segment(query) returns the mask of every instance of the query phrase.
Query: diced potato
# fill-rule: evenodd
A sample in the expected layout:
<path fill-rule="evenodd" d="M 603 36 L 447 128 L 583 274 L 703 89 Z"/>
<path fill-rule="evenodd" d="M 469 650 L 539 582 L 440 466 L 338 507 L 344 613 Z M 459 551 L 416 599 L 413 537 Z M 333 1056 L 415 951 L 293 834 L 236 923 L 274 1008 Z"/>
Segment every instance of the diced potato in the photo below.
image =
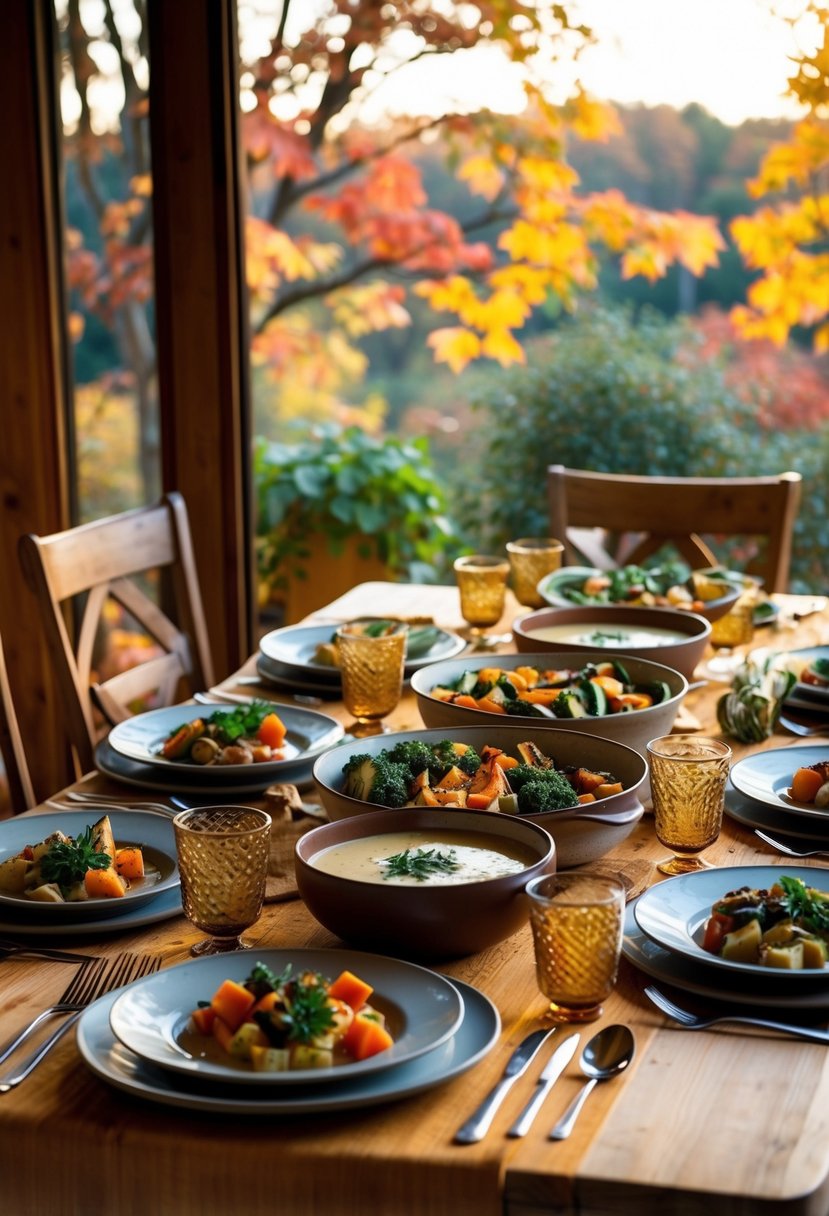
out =
<path fill-rule="evenodd" d="M 829 959 L 829 948 L 822 939 L 815 937 L 806 937 L 802 939 L 803 951 L 803 968 L 814 968 L 823 969 Z"/>
<path fill-rule="evenodd" d="M 268 1038 L 255 1022 L 245 1022 L 236 1031 L 230 1041 L 228 1049 L 230 1054 L 241 1059 L 252 1059 L 252 1047 L 268 1048 Z"/>
<path fill-rule="evenodd" d="M 760 925 L 758 920 L 752 919 L 747 924 L 725 935 L 720 953 L 722 958 L 732 961 L 752 963 L 757 962 L 759 949 L 762 942 L 762 934 Z"/>
<path fill-rule="evenodd" d="M 365 1004 L 360 1011 L 363 1017 L 374 1022 L 383 1027 L 386 1025 L 385 1017 L 383 1013 L 370 1005 Z"/>
<path fill-rule="evenodd" d="M 762 965 L 776 968 L 798 970 L 803 969 L 804 963 L 804 955 L 803 942 L 800 940 L 789 944 L 778 946 L 771 945 L 763 947 L 760 957 L 760 961 Z"/>
<path fill-rule="evenodd" d="M 793 928 L 793 924 L 791 920 L 784 920 L 779 922 L 763 934 L 762 942 L 772 945 L 783 945 L 793 941 L 798 937 Z"/>
<path fill-rule="evenodd" d="M 25 857 L 12 857 L 0 864 L 0 890 L 16 894 L 23 892 L 27 873 L 30 863 Z"/>
<path fill-rule="evenodd" d="M 288 1071 L 290 1067 L 290 1053 L 284 1049 L 252 1045 L 250 1058 L 255 1072 L 277 1072 Z"/>
<path fill-rule="evenodd" d="M 62 894 L 58 885 L 53 883 L 47 883 L 26 892 L 26 898 L 39 902 L 65 902 Z"/>
<path fill-rule="evenodd" d="M 32 848 L 32 860 L 36 862 L 40 861 L 45 854 L 50 850 L 55 843 L 65 843 L 70 839 L 63 832 L 56 831 Z"/>
<path fill-rule="evenodd" d="M 326 1049 L 322 1049 L 303 1044 L 296 1044 L 291 1051 L 291 1069 L 307 1069 L 328 1068 L 333 1066 L 333 1051 Z"/>

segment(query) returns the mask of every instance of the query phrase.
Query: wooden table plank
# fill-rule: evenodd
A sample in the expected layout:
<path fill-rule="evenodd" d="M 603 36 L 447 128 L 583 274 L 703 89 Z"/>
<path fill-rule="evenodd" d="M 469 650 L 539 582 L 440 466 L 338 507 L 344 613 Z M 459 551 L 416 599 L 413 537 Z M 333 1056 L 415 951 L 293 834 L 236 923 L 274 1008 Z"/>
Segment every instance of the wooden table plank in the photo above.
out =
<path fill-rule="evenodd" d="M 550 1143 L 545 1135 L 581 1083 L 573 1061 L 524 1141 L 508 1140 L 504 1134 L 529 1095 L 547 1051 L 511 1091 L 483 1144 L 460 1147 L 451 1143 L 454 1131 L 500 1074 L 512 1047 L 544 1017 L 544 1001 L 536 987 L 529 928 L 491 950 L 438 968 L 485 991 L 500 1010 L 504 1032 L 495 1050 L 469 1073 L 421 1096 L 341 1115 L 232 1119 L 151 1105 L 108 1088 L 86 1071 L 72 1042 L 64 1041 L 29 1081 L 0 1099 L 0 1168 L 7 1216 L 137 1213 L 149 1204 L 163 1216 L 222 1216 L 239 1208 L 256 1216 L 276 1209 L 297 1216 L 360 1216 L 368 1204 L 384 1216 L 488 1216 L 505 1211 L 516 1216 L 625 1216 L 661 1212 L 713 1216 L 744 1216 L 765 1211 L 800 1216 L 829 1211 L 829 1076 L 823 1047 L 734 1030 L 688 1033 L 671 1028 L 641 993 L 645 979 L 625 962 L 602 1020 L 583 1031 L 584 1038 L 604 1024 L 621 1020 L 635 1027 L 638 1057 L 625 1077 L 596 1087 L 570 1140 Z M 0 962 L 0 1042 L 30 1014 L 55 998 L 69 979 L 69 966 L 26 960 Z M 167 963 L 183 961 L 200 933 L 181 917 L 126 935 L 57 943 L 108 955 L 130 948 L 162 953 Z M 264 947 L 336 946 L 341 944 L 296 901 L 268 905 L 251 935 Z M 747 830 L 729 821 L 708 855 L 718 864 L 786 863 Z M 406 609 L 390 606 L 383 610 L 433 613 L 441 623 L 457 625 L 454 589 L 406 589 Z M 620 867 L 631 859 L 653 862 L 662 855 L 648 815 L 613 855 Z M 829 640 L 829 615 L 810 619 L 768 640 L 808 646 Z M 711 731 L 721 685 L 690 694 L 689 707 Z M 396 728 L 421 725 L 413 697 L 407 692 L 391 719 Z M 139 794 L 97 774 L 84 784 L 103 793 Z M 349 615 L 361 612 L 361 588 L 344 605 Z M 323 710 L 347 721 L 343 706 L 326 702 Z M 382 606 L 374 584 L 368 596 L 373 614 Z M 780 733 L 762 746 L 800 742 Z M 737 757 L 758 749 L 735 747 Z M 78 1162 L 94 1168 L 93 1181 Z"/>

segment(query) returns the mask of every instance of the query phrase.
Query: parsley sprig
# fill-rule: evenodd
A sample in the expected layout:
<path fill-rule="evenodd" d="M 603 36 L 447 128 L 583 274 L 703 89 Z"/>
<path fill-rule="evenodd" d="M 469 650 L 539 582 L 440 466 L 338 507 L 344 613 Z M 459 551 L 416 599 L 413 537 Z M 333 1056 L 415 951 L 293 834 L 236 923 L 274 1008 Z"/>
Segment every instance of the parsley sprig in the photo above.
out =
<path fill-rule="evenodd" d="M 801 879 L 782 875 L 778 881 L 785 893 L 782 903 L 789 916 L 803 926 L 814 931 L 825 932 L 829 931 L 829 902 L 811 888 L 807 887 Z"/>
<path fill-rule="evenodd" d="M 334 1009 L 330 1006 L 326 984 L 322 977 L 317 975 L 309 982 L 303 978 L 299 978 L 286 988 L 284 995 L 287 1010 L 282 1019 L 288 1030 L 288 1040 L 306 1044 L 331 1029 L 335 1024 Z"/>
<path fill-rule="evenodd" d="M 435 848 L 431 849 L 407 849 L 400 853 L 386 858 L 384 862 L 386 869 L 385 877 L 412 877 L 419 881 L 425 881 L 430 874 L 458 871 L 460 864 L 453 849 L 443 852 Z"/>
<path fill-rule="evenodd" d="M 64 894 L 73 886 L 82 881 L 87 871 L 94 869 L 107 869 L 111 864 L 111 859 L 107 853 L 95 851 L 92 839 L 92 827 L 87 827 L 76 837 L 65 842 L 58 841 L 52 844 L 41 860 L 41 874 L 44 882 L 57 884 Z"/>

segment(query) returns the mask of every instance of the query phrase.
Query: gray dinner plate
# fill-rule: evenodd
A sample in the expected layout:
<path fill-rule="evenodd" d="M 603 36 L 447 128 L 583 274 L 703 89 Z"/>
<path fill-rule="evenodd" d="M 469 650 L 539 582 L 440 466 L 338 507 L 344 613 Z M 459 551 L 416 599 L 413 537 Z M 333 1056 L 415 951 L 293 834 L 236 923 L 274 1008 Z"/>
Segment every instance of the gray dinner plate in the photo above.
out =
<path fill-rule="evenodd" d="M 322 684 L 341 686 L 339 669 L 315 661 L 314 656 L 318 646 L 331 640 L 338 626 L 328 623 L 319 625 L 289 626 L 268 633 L 260 640 L 260 655 L 267 659 L 282 678 L 292 678 Z M 434 662 L 451 658 L 461 653 L 468 643 L 456 633 L 441 629 L 429 650 L 404 663 L 404 676 L 409 676 L 422 667 Z"/>
<path fill-rule="evenodd" d="M 248 795 L 259 795 L 274 779 L 268 775 L 255 772 L 257 766 L 237 766 L 245 772 L 240 772 L 233 781 L 213 784 L 202 777 L 196 770 L 196 766 L 183 766 L 180 773 L 171 769 L 159 770 L 123 756 L 110 747 L 105 739 L 95 747 L 95 767 L 102 773 L 125 784 L 155 791 L 160 794 L 171 793 L 197 796 L 202 802 L 214 792 L 217 801 L 226 803 L 229 798 Z M 313 759 L 301 759 L 280 772 L 278 780 L 302 788 L 313 784 Z"/>

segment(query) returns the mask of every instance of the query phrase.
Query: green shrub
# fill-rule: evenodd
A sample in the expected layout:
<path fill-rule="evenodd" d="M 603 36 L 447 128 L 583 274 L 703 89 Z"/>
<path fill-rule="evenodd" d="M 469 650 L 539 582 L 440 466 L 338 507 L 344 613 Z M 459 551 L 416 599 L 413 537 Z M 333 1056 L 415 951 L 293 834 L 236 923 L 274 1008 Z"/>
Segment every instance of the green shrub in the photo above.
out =
<path fill-rule="evenodd" d="M 749 476 L 797 470 L 804 476 L 804 502 L 796 530 L 791 589 L 812 590 L 820 572 L 814 568 L 829 514 L 824 472 L 829 460 L 813 432 L 772 433 L 758 424 L 755 408 L 728 386 L 719 363 L 703 360 L 692 324 L 646 313 L 635 323 L 630 311 L 594 307 L 564 322 L 554 334 L 527 346 L 527 365 L 491 377 L 470 403 L 477 423 L 470 438 L 469 465 L 477 471 L 457 478 L 449 505 L 468 539 L 483 551 L 499 550 L 510 537 L 546 534 L 549 526 L 546 493 L 546 469 L 552 463 L 599 471 L 662 476 Z"/>
<path fill-rule="evenodd" d="M 432 470 L 426 440 L 405 441 L 392 437 L 374 438 L 355 426 L 344 429 L 331 425 L 318 428 L 312 438 L 286 445 L 257 439 L 254 450 L 254 474 L 257 508 L 257 552 L 260 581 L 269 593 L 284 592 L 292 578 L 307 578 L 308 540 L 315 535 L 325 535 L 331 555 L 341 554 L 348 539 L 358 537 L 361 555 L 377 557 L 389 567 L 390 575 L 407 581 L 434 582 L 445 576 L 458 545 L 445 514 L 445 495 Z"/>

